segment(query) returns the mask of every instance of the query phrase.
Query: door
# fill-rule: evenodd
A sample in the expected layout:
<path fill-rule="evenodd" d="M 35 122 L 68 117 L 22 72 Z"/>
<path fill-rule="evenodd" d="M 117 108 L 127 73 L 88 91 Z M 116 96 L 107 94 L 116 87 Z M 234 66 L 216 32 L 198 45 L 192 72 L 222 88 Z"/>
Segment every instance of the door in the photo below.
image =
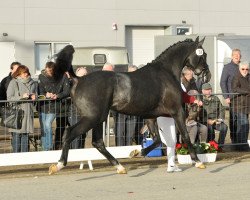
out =
<path fill-rule="evenodd" d="M 159 35 L 164 35 L 164 33 L 165 27 L 163 26 L 158 27 L 152 26 L 126 26 L 126 47 L 128 51 L 130 63 L 138 66 L 142 64 L 144 65 L 151 61 L 155 58 L 154 55 L 154 36 Z"/>

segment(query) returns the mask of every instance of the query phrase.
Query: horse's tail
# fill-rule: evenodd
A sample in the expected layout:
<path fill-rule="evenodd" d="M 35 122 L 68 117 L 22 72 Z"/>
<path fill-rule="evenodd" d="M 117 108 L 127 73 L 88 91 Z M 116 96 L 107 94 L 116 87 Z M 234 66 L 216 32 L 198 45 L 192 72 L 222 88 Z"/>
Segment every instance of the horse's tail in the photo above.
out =
<path fill-rule="evenodd" d="M 70 76 L 72 77 L 76 77 L 76 76 L 73 70 L 72 65 L 73 55 L 75 51 L 72 45 L 67 45 L 56 55 L 56 59 L 55 66 L 54 75 L 55 79 L 59 80 L 65 73 L 65 72 L 69 72 Z"/>

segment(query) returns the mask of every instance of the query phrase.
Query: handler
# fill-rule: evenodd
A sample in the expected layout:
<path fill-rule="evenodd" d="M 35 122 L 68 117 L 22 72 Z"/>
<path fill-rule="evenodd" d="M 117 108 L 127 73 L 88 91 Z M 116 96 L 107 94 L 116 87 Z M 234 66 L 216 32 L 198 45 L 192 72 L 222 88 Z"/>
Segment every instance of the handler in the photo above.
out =
<path fill-rule="evenodd" d="M 157 120 L 159 130 L 159 134 L 161 138 L 162 143 L 164 143 L 167 147 L 167 155 L 168 163 L 167 172 L 171 173 L 172 172 L 180 172 L 183 170 L 179 168 L 178 167 L 175 163 L 175 155 L 176 137 L 176 131 L 174 119 L 169 117 L 158 117 Z"/>

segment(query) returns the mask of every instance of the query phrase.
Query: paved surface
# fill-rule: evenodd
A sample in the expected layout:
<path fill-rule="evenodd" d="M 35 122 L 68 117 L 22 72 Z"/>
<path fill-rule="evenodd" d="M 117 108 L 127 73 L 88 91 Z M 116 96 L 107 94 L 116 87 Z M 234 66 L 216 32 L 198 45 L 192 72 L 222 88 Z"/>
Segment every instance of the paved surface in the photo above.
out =
<path fill-rule="evenodd" d="M 10 200 L 14 199 L 23 200 L 60 200 L 64 199 L 75 200 L 83 199 L 92 200 L 96 200 L 139 199 L 137 200 L 150 199 L 158 200 L 165 199 L 179 199 L 177 200 L 188 199 L 193 200 L 197 199 L 201 200 L 206 199 L 236 199 L 240 200 L 250 199 L 250 159 L 236 159 L 232 160 L 221 161 L 208 165 L 206 169 L 201 170 L 191 166 L 183 165 L 184 172 L 178 173 L 166 174 L 166 165 L 162 163 L 158 166 L 154 165 L 139 166 L 134 168 L 130 167 L 128 175 L 117 175 L 111 167 L 104 171 L 98 171 L 90 172 L 87 170 L 75 173 L 72 171 L 65 171 L 59 174 L 52 176 L 48 176 L 43 173 L 35 173 L 31 174 L 27 177 L 2 177 L 0 181 L 0 200 Z"/>

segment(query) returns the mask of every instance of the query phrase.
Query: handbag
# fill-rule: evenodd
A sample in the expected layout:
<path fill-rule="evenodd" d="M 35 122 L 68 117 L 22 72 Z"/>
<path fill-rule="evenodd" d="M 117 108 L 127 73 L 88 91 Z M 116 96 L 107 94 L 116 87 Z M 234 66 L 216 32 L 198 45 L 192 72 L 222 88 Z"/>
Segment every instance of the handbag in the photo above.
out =
<path fill-rule="evenodd" d="M 17 129 L 21 129 L 22 127 L 22 122 L 24 115 L 24 111 L 17 105 L 13 106 L 12 104 L 8 104 L 7 106 L 1 108 L 1 116 L 2 118 L 1 125 L 6 127 L 8 128 Z"/>
<path fill-rule="evenodd" d="M 7 106 L 1 107 L 0 111 L 2 120 L 1 121 L 1 125 L 6 127 L 8 128 L 17 129 L 21 129 L 22 127 L 22 121 L 24 117 L 24 110 L 22 110 L 18 104 L 9 103 L 5 105 Z M 19 91 L 19 87 L 17 82 L 18 93 Z M 19 94 L 20 96 L 20 93 Z"/>

